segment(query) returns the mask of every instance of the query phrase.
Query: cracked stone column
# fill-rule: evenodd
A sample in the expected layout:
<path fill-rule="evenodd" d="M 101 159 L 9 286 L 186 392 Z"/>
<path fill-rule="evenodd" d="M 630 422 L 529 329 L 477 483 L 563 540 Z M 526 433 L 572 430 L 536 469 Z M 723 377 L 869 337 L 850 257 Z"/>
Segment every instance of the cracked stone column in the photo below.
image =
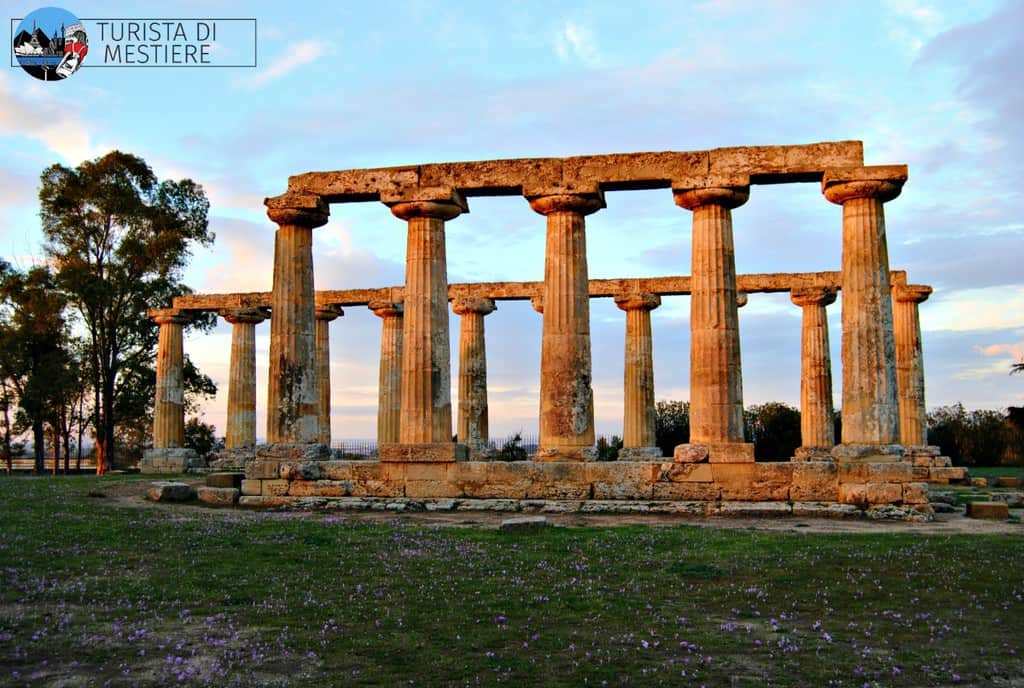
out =
<path fill-rule="evenodd" d="M 830 453 L 835 444 L 834 432 L 830 349 L 826 307 L 836 301 L 836 292 L 830 289 L 819 287 L 794 288 L 790 293 L 791 301 L 802 309 L 801 354 L 801 447 L 797 448 L 794 458 L 798 460 L 831 460 Z"/>
<path fill-rule="evenodd" d="M 270 458 L 323 458 L 329 455 L 326 448 L 319 445 L 319 403 L 315 327 L 315 303 L 312 249 L 312 229 L 325 225 L 330 211 L 320 196 L 287 193 L 265 201 L 269 218 L 280 226 L 276 232 L 271 321 L 267 431 L 269 447 L 256 452 Z"/>
<path fill-rule="evenodd" d="M 842 298 L 842 444 L 832 450 L 835 458 L 879 457 L 898 458 L 903 452 L 900 443 L 892 306 L 883 203 L 897 197 L 907 177 L 906 165 L 829 169 L 824 175 L 822 185 L 824 195 L 829 201 L 843 206 Z"/>
<path fill-rule="evenodd" d="M 255 326 L 267 319 L 267 313 L 259 309 L 234 309 L 221 312 L 221 316 L 232 325 L 232 333 L 229 372 L 225 451 L 252 451 L 256 443 L 256 382 L 255 359 Z"/>
<path fill-rule="evenodd" d="M 184 388 L 183 373 L 184 359 L 182 334 L 184 325 L 190 321 L 189 317 L 174 309 L 149 310 L 149 316 L 159 327 L 158 350 L 156 364 L 156 384 L 153 420 L 153 448 L 146 451 L 140 464 L 140 470 L 144 473 L 160 473 L 183 472 L 188 469 L 190 460 L 196 457 L 195 453 L 184 446 Z"/>
<path fill-rule="evenodd" d="M 691 288 L 691 386 L 690 412 L 691 434 L 690 444 L 677 447 L 676 456 L 707 453 L 712 462 L 750 462 L 754 460 L 753 445 L 744 441 L 741 363 L 737 308 L 738 308 L 731 210 L 745 203 L 749 196 L 749 180 L 743 177 L 704 180 L 701 184 L 672 184 L 676 205 L 693 212 Z"/>
<path fill-rule="evenodd" d="M 487 387 L 487 372 L 484 327 L 484 317 L 496 310 L 495 301 L 489 298 L 462 297 L 452 301 L 452 311 L 460 316 L 459 381 L 459 405 L 457 431 L 459 441 L 467 445 L 470 459 L 488 458 L 491 454 L 488 444 L 489 437 Z"/>
<path fill-rule="evenodd" d="M 369 302 L 368 308 L 376 315 L 382 319 L 381 346 L 379 369 L 379 396 L 377 422 L 377 445 L 398 443 L 400 435 L 402 356 L 403 304 L 389 301 L 378 300 Z"/>
<path fill-rule="evenodd" d="M 412 189 L 382 200 L 388 204 L 393 215 L 408 222 L 401 385 L 401 418 L 398 444 L 383 445 L 378 449 L 382 461 L 453 461 L 466 459 L 466 446 L 452 442 L 450 362 L 445 233 L 445 222 L 469 211 L 466 203 L 455 189 Z"/>
<path fill-rule="evenodd" d="M 656 446 L 655 429 L 655 402 L 651 322 L 650 312 L 661 305 L 660 295 L 647 293 L 618 294 L 613 298 L 617 306 L 626 313 L 624 385 L 624 423 L 623 446 L 618 455 L 620 460 L 650 460 L 662 458 L 662 451 Z"/>
<path fill-rule="evenodd" d="M 592 379 L 589 308 L 589 290 L 584 217 L 606 206 L 602 194 L 596 187 L 587 193 L 540 195 L 528 194 L 531 209 L 547 218 L 542 338 L 540 397 L 540 440 L 535 459 L 543 461 L 573 461 L 596 459 Z"/>
<path fill-rule="evenodd" d="M 924 390 L 924 373 L 919 312 L 919 304 L 928 299 L 933 290 L 930 286 L 918 285 L 895 285 L 892 290 L 894 318 L 894 335 L 896 358 L 900 440 L 906 450 L 919 451 L 927 444 L 927 426 Z"/>
<path fill-rule="evenodd" d="M 324 306 L 316 308 L 315 315 L 315 339 L 318 385 L 318 444 L 330 446 L 331 441 L 331 397 L 329 323 L 345 314 L 340 307 L 330 306 Z"/>

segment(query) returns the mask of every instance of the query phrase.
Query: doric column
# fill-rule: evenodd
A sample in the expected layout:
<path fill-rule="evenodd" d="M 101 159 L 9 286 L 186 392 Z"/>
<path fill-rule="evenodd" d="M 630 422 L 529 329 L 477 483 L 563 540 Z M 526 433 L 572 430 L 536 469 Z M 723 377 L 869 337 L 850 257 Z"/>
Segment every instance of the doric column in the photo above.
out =
<path fill-rule="evenodd" d="M 754 460 L 753 445 L 744 441 L 741 364 L 737 306 L 737 296 L 731 210 L 746 202 L 749 195 L 748 181 L 745 177 L 707 181 L 700 184 L 672 184 L 676 204 L 693 212 L 691 287 L 691 391 L 690 407 L 691 444 L 706 446 L 712 462 L 748 462 Z M 686 445 L 681 445 L 679 451 L 688 452 Z"/>
<path fill-rule="evenodd" d="M 269 444 L 310 445 L 318 442 L 319 434 L 317 368 L 315 341 L 315 302 L 312 251 L 312 230 L 327 223 L 329 208 L 318 195 L 289 194 L 264 200 L 269 218 L 279 225 L 275 238 L 275 249 L 270 347 L 267 432 Z M 306 455 L 310 458 L 324 454 L 323 450 L 309 450 Z"/>
<path fill-rule="evenodd" d="M 624 385 L 624 423 L 623 446 L 619 453 L 619 460 L 649 460 L 663 456 L 661 450 L 656 446 L 655 429 L 655 403 L 651 322 L 650 311 L 661 305 L 660 295 L 646 293 L 628 293 L 614 296 L 614 300 L 617 306 L 626 313 Z"/>
<path fill-rule="evenodd" d="M 881 166 L 828 170 L 823 177 L 823 193 L 828 200 L 843 207 L 842 298 L 842 444 L 832 451 L 836 458 L 853 458 L 863 456 L 901 456 L 892 307 L 883 203 L 898 196 L 907 177 L 907 166 Z"/>
<path fill-rule="evenodd" d="M 831 289 L 815 287 L 793 289 L 790 296 L 793 303 L 802 308 L 801 363 L 801 446 L 796 451 L 795 458 L 799 460 L 831 460 L 830 452 L 835 444 L 834 431 L 830 350 L 826 307 L 835 301 L 836 293 Z"/>
<path fill-rule="evenodd" d="M 226 450 L 253 449 L 256 442 L 256 386 L 255 363 L 255 325 L 264 321 L 267 317 L 266 312 L 258 309 L 234 309 L 221 312 L 222 317 L 232 325 L 232 332 L 228 387 L 228 396 L 225 446 Z"/>
<path fill-rule="evenodd" d="M 919 310 L 918 305 L 928 299 L 933 290 L 930 286 L 918 285 L 895 285 L 892 290 L 894 317 L 894 337 L 896 356 L 900 441 L 906 448 L 920 448 L 927 444 L 927 427 L 924 391 L 924 375 Z"/>
<path fill-rule="evenodd" d="M 377 423 L 377 445 L 399 443 L 401 404 L 403 304 L 389 301 L 371 301 L 368 305 L 369 309 L 382 320 L 381 344 L 379 370 L 379 397 Z"/>
<path fill-rule="evenodd" d="M 589 290 L 584 217 L 605 207 L 603 194 L 595 187 L 587 194 L 529 195 L 530 206 L 536 212 L 547 217 L 547 225 L 543 309 L 540 397 L 540 438 L 536 459 L 551 461 L 596 459 L 593 404 L 589 309 Z"/>
<path fill-rule="evenodd" d="M 386 200 L 393 215 L 408 222 L 402 359 L 400 445 L 383 445 L 378 452 L 383 461 L 450 461 L 466 458 L 465 446 L 452 443 L 449 339 L 445 233 L 445 222 L 469 210 L 457 191 L 450 189 L 418 189 L 413 192 Z"/>
<path fill-rule="evenodd" d="M 452 301 L 452 311 L 461 316 L 459 359 L 459 403 L 457 431 L 459 441 L 467 445 L 470 458 L 486 458 L 490 454 L 488 445 L 489 435 L 488 422 L 487 373 L 484 328 L 484 317 L 497 309 L 493 299 L 487 298 L 464 297 Z"/>
<path fill-rule="evenodd" d="M 340 307 L 330 306 L 325 306 L 316 308 L 315 315 L 315 339 L 318 387 L 318 444 L 330 446 L 331 438 L 331 399 L 329 323 L 336 319 L 344 314 Z"/>
<path fill-rule="evenodd" d="M 183 369 L 184 363 L 182 329 L 191 319 L 181 313 L 168 309 L 151 317 L 159 326 L 159 333 L 156 372 L 156 393 L 154 409 L 153 444 L 154 449 L 184 448 L 184 392 Z"/>

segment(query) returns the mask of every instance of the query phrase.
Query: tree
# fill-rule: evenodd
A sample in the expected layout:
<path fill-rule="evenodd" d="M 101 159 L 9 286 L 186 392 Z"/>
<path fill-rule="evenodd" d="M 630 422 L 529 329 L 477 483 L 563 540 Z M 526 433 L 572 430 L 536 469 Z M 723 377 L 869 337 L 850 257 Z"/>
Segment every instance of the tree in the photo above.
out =
<path fill-rule="evenodd" d="M 690 402 L 674 401 L 658 401 L 655 407 L 655 427 L 656 443 L 665 456 L 672 456 L 677 445 L 688 443 L 690 438 L 689 410 Z"/>
<path fill-rule="evenodd" d="M 216 428 L 212 424 L 204 423 L 199 417 L 190 417 L 185 426 L 185 446 L 192 449 L 201 457 L 207 457 L 210 453 L 217 445 L 217 441 L 215 435 Z"/>
<path fill-rule="evenodd" d="M 744 411 L 745 428 L 748 440 L 755 444 L 755 459 L 760 460 L 785 460 L 792 457 L 797 447 L 801 446 L 801 418 L 799 410 L 784 403 L 776 402 L 768 402 L 761 405 L 753 405 Z"/>
<path fill-rule="evenodd" d="M 56 163 L 42 172 L 40 196 L 45 249 L 57 268 L 57 282 L 78 315 L 86 332 L 87 370 L 91 372 L 93 419 L 97 448 L 97 473 L 101 474 L 114 464 L 116 427 L 126 400 L 122 395 L 139 390 L 121 382 L 151 363 L 159 332 L 146 317 L 146 310 L 167 305 L 175 294 L 188 293 L 181 276 L 194 244 L 209 245 L 214 240 L 207 221 L 209 203 L 201 186 L 190 180 L 159 181 L 145 161 L 131 154 L 115 151 L 72 169 Z"/>
<path fill-rule="evenodd" d="M 54 473 L 57 469 L 59 418 L 64 400 L 76 384 L 67 347 L 67 335 L 63 314 L 66 304 L 61 294 L 54 289 L 53 277 L 47 267 L 35 267 L 23 273 L 12 269 L 5 263 L 0 271 L 0 307 L 2 314 L 0 325 L 0 375 L 4 380 L 8 407 L 9 403 L 8 383 L 16 396 L 18 407 L 13 425 L 15 431 L 32 430 L 36 473 L 43 472 L 46 425 L 50 425 L 54 448 Z M 11 424 L 5 407 L 5 450 L 9 457 Z"/>

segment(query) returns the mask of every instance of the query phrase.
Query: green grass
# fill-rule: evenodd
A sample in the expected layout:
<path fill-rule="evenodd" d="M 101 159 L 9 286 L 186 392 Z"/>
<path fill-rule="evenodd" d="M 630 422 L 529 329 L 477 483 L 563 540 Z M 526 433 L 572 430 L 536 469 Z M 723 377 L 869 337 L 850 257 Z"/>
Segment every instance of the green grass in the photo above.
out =
<path fill-rule="evenodd" d="M 115 479 L 82 478 L 0 479 L 0 684 L 389 686 L 542 685 L 874 686 L 991 685 L 994 676 L 1024 676 L 1024 536 L 748 532 L 694 527 L 558 528 L 521 536 L 477 529 L 357 522 L 343 516 L 125 507 L 102 495 Z"/>
<path fill-rule="evenodd" d="M 1024 466 L 1001 466 L 997 467 L 968 467 L 970 477 L 983 477 L 990 478 L 1006 476 L 1007 477 L 1019 477 L 1024 478 Z"/>

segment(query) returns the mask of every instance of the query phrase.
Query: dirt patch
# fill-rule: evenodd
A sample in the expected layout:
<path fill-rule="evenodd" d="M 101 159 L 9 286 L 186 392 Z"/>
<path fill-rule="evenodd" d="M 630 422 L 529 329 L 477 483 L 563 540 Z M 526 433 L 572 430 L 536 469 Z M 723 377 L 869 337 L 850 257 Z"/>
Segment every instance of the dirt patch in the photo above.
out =
<path fill-rule="evenodd" d="M 611 527 L 631 525 L 644 525 L 662 527 L 685 525 L 711 528 L 756 531 L 787 531 L 797 533 L 901 533 L 946 534 L 972 533 L 987 534 L 1024 534 L 1024 523 L 1009 521 L 992 521 L 966 518 L 962 513 L 937 514 L 933 523 L 914 523 L 899 521 L 873 521 L 865 519 L 834 519 L 799 516 L 785 516 L 754 518 L 725 516 L 705 517 L 658 514 L 556 514 L 542 514 L 553 524 L 566 527 Z M 289 511 L 289 517 L 300 519 L 404 524 L 437 527 L 454 527 L 497 528 L 502 521 L 520 514 L 489 511 L 415 512 L 346 511 L 342 512 L 306 511 Z M 90 493 L 111 507 L 156 509 L 194 518 L 236 518 L 240 512 L 256 517 L 274 513 L 260 510 L 212 508 L 193 503 L 177 504 L 153 503 L 144 498 L 151 481 L 139 480 L 127 480 L 107 483 Z M 198 487 L 203 484 L 203 478 L 182 478 L 181 481 Z"/>

